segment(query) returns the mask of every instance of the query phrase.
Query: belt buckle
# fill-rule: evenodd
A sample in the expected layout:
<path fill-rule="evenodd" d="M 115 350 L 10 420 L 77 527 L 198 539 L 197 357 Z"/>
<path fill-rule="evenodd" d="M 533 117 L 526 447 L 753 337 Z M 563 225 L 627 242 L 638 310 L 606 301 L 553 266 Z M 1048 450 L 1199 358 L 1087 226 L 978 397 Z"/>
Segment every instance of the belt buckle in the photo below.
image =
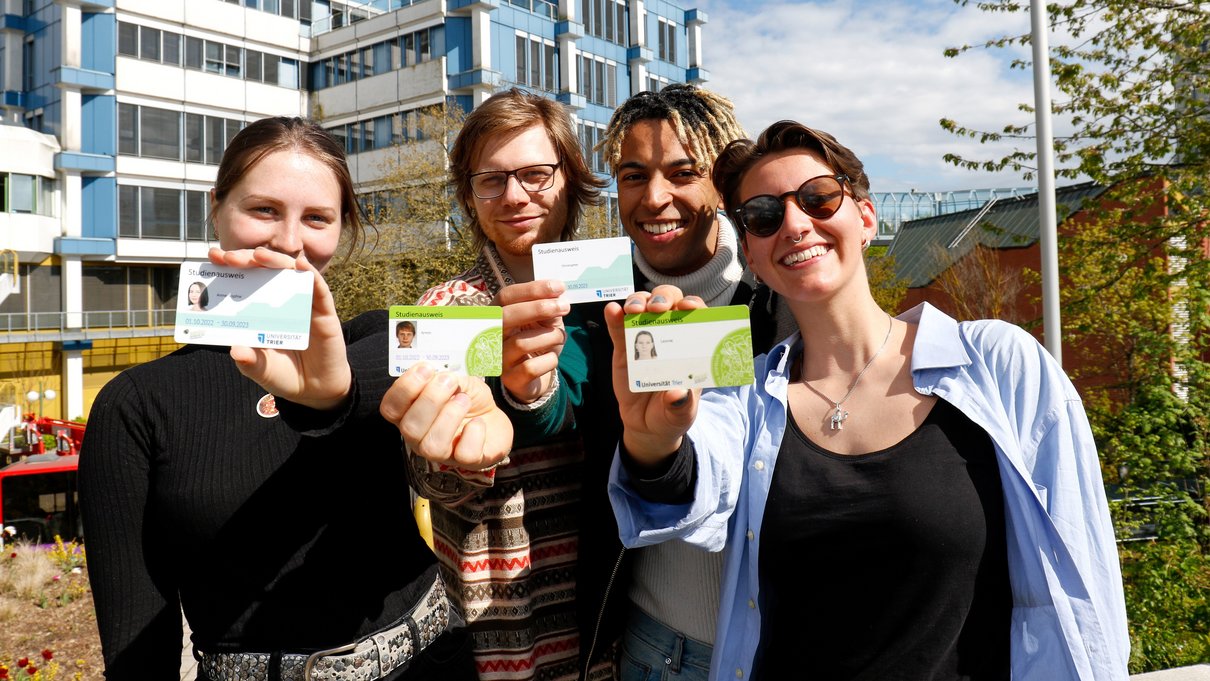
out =
<path fill-rule="evenodd" d="M 319 659 L 323 657 L 351 652 L 362 642 L 360 641 L 329 649 L 317 651 L 309 655 L 304 664 L 303 677 L 303 681 L 312 681 L 312 672 L 313 666 Z"/>

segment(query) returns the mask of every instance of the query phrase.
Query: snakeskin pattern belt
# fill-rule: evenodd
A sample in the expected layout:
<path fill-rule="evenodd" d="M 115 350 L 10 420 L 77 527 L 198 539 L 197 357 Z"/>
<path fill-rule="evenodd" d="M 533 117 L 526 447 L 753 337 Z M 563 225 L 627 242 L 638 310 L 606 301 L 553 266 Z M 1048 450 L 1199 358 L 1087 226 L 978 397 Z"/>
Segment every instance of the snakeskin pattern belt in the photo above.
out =
<path fill-rule="evenodd" d="M 408 663 L 448 628 L 450 606 L 442 578 L 438 575 L 426 595 L 399 624 L 347 645 L 315 652 L 309 655 L 284 653 L 280 657 L 280 675 L 271 679 L 269 672 L 271 653 L 225 653 L 203 654 L 199 666 L 202 673 L 213 681 L 324 681 L 376 681 Z"/>

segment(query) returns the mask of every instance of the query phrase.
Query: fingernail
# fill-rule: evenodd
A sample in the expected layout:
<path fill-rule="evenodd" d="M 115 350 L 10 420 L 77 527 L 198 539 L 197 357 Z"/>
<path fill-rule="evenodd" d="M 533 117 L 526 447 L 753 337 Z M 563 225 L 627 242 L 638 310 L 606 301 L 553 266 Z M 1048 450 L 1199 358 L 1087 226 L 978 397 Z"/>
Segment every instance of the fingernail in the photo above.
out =
<path fill-rule="evenodd" d="M 436 379 L 438 383 L 441 387 L 450 387 L 454 385 L 456 381 L 452 374 L 446 373 L 442 373 Z"/>
<path fill-rule="evenodd" d="M 471 401 L 469 396 L 463 392 L 459 392 L 453 396 L 452 400 L 457 403 L 461 407 L 469 409 Z"/>
<path fill-rule="evenodd" d="M 421 380 L 428 380 L 433 376 L 434 372 L 433 368 L 428 363 L 423 363 L 412 366 L 409 371 L 414 372 Z"/>
<path fill-rule="evenodd" d="M 666 303 L 667 301 L 663 296 L 658 295 L 651 297 L 651 302 L 659 304 Z"/>
<path fill-rule="evenodd" d="M 688 393 L 681 398 L 671 403 L 673 407 L 681 407 L 688 403 L 690 395 Z"/>
<path fill-rule="evenodd" d="M 625 304 L 626 307 L 641 306 L 642 304 L 642 299 L 628 299 Z"/>
<path fill-rule="evenodd" d="M 549 280 L 549 289 L 553 294 L 557 295 L 563 293 L 566 289 L 565 285 L 562 281 L 558 280 Z"/>

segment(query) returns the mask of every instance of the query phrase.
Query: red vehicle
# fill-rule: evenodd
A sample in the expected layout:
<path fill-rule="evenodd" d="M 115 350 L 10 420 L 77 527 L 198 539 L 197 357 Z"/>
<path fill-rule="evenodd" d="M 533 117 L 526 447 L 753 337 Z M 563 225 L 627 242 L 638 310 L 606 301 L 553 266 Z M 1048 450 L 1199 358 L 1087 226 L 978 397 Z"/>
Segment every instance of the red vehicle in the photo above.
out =
<path fill-rule="evenodd" d="M 16 532 L 15 538 L 28 540 L 35 543 L 51 543 L 56 535 L 65 540 L 84 538 L 79 511 L 77 473 L 80 446 L 82 442 L 85 425 L 81 423 L 42 418 L 26 420 L 26 424 L 35 424 L 39 433 L 55 435 L 56 444 L 53 450 L 24 457 L 0 469 L 0 528 L 13 527 Z"/>

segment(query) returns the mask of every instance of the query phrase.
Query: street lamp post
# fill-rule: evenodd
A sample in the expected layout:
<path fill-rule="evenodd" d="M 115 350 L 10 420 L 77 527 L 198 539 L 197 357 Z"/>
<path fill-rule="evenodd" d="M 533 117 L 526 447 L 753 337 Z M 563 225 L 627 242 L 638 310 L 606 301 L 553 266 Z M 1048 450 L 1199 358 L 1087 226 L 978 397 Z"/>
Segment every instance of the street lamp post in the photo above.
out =
<path fill-rule="evenodd" d="M 43 410 L 43 399 L 50 400 L 55 399 L 57 392 L 49 388 L 44 388 L 44 384 L 39 382 L 39 390 L 31 390 L 24 395 L 30 403 L 37 401 L 38 405 L 38 416 L 45 417 Z"/>

